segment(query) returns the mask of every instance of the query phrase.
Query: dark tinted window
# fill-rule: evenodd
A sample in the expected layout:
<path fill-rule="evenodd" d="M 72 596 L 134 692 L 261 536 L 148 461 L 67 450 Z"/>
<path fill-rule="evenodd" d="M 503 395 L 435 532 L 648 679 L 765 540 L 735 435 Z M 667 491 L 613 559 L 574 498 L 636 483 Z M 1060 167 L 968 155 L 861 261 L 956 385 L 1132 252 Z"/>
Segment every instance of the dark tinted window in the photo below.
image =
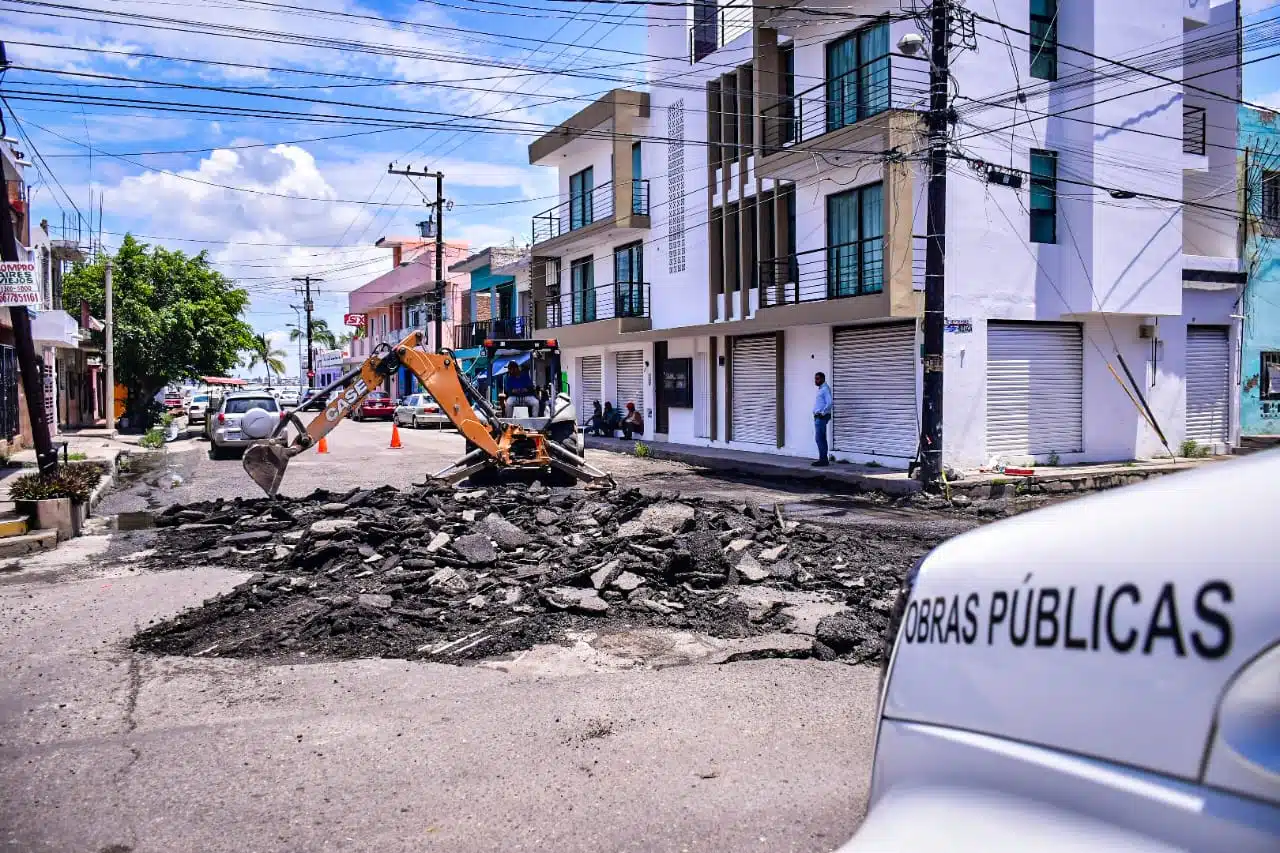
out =
<path fill-rule="evenodd" d="M 270 412 L 278 411 L 277 402 L 273 397 L 268 397 L 238 398 L 228 399 L 225 404 L 225 414 L 243 414 L 254 408 L 260 408 Z"/>
<path fill-rule="evenodd" d="M 385 400 L 389 398 L 389 396 L 386 392 L 378 391 L 374 391 L 369 394 L 366 399 L 373 401 Z"/>

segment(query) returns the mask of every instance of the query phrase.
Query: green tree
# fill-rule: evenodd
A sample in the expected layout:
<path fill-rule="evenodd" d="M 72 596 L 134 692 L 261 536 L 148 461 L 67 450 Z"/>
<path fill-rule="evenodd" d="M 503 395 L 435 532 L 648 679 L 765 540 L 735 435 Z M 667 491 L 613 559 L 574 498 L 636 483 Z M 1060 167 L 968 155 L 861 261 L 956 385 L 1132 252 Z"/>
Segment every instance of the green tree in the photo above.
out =
<path fill-rule="evenodd" d="M 348 330 L 337 337 L 335 348 L 342 349 L 346 349 L 355 337 L 355 333 L 354 330 Z"/>
<path fill-rule="evenodd" d="M 115 366 L 117 381 L 129 391 L 125 410 L 133 427 L 148 427 L 154 415 L 154 397 L 158 391 L 173 382 L 208 375 L 223 376 L 237 366 L 240 352 L 251 348 L 252 330 L 241 318 L 249 303 L 249 294 L 212 268 L 205 252 L 195 256 L 143 244 L 128 234 L 112 259 Z M 80 264 L 64 279 L 64 308 L 78 317 L 82 299 L 95 317 L 105 317 L 105 256 L 91 264 Z M 104 341 L 102 332 L 93 333 L 100 346 Z"/>
<path fill-rule="evenodd" d="M 338 347 L 337 339 L 325 320 L 321 318 L 316 318 L 311 321 L 312 334 L 311 334 L 313 346 L 318 346 L 328 349 L 333 349 Z M 290 331 L 289 338 L 291 342 L 295 342 L 306 337 L 304 329 L 293 326 Z"/>
<path fill-rule="evenodd" d="M 271 384 L 271 373 L 274 372 L 278 379 L 286 369 L 285 360 L 287 354 L 284 350 L 273 348 L 266 334 L 253 335 L 251 344 L 248 350 L 249 356 L 247 367 L 251 369 L 258 364 L 262 364 L 266 368 L 268 384 Z"/>

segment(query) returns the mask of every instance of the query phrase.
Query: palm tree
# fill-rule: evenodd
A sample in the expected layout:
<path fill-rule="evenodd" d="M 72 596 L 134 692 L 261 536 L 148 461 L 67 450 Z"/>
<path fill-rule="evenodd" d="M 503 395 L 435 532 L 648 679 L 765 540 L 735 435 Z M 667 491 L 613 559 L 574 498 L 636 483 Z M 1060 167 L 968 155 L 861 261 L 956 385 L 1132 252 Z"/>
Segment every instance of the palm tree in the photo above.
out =
<path fill-rule="evenodd" d="M 355 330 L 348 330 L 337 337 L 335 348 L 345 350 L 355 337 Z"/>
<path fill-rule="evenodd" d="M 267 370 L 268 384 L 271 384 L 271 374 L 274 370 L 277 377 L 281 376 L 286 368 L 284 360 L 287 354 L 284 350 L 274 348 L 266 334 L 258 334 L 253 337 L 253 343 L 247 365 L 250 369 L 261 363 Z"/>
<path fill-rule="evenodd" d="M 327 321 L 321 318 L 311 320 L 311 337 L 313 346 L 320 345 L 328 349 L 334 349 L 338 347 L 337 338 L 329 327 Z M 292 343 L 306 337 L 305 329 L 293 326 L 290 331 L 289 338 Z"/>

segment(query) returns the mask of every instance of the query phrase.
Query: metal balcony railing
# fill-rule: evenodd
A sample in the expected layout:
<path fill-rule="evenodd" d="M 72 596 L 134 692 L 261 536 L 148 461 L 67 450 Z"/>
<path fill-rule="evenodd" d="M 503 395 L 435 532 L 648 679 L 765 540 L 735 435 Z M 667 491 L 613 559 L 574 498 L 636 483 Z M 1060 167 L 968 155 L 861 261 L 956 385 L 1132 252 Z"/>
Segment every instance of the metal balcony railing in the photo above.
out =
<path fill-rule="evenodd" d="M 538 308 L 545 309 L 545 328 L 554 328 L 593 322 L 600 320 L 628 318 L 646 318 L 650 316 L 650 285 L 646 282 L 617 282 L 581 290 L 552 295 Z"/>
<path fill-rule="evenodd" d="M 463 349 L 482 346 L 486 339 L 505 338 L 528 338 L 532 336 L 532 325 L 531 318 L 522 315 L 515 317 L 476 321 L 456 326 L 454 330 L 454 348 Z"/>
<path fill-rule="evenodd" d="M 784 97 L 762 109 L 762 148 L 765 155 L 776 153 L 791 145 L 808 141 L 892 109 L 924 111 L 928 108 L 929 82 L 927 63 L 918 67 L 916 61 L 900 55 L 887 55 L 850 72 L 830 79 L 790 97 Z M 899 62 L 896 71 L 892 66 L 891 59 Z"/>
<path fill-rule="evenodd" d="M 1206 108 L 1183 105 L 1183 154 L 1203 156 L 1206 152 Z"/>
<path fill-rule="evenodd" d="M 532 240 L 535 245 L 606 219 L 612 220 L 615 215 L 615 202 L 614 183 L 610 181 L 596 186 L 589 191 L 578 195 L 574 195 L 552 208 L 534 216 L 532 223 Z M 641 178 L 632 179 L 632 194 L 631 215 L 649 215 L 649 180 Z"/>
<path fill-rule="evenodd" d="M 698 62 L 752 28 L 752 3 L 747 0 L 718 6 L 710 0 L 693 3 L 694 22 L 689 31 L 689 60 L 691 64 Z"/>
<path fill-rule="evenodd" d="M 769 307 L 858 296 L 882 292 L 884 283 L 884 241 L 882 236 L 830 246 L 760 262 L 760 307 Z"/>

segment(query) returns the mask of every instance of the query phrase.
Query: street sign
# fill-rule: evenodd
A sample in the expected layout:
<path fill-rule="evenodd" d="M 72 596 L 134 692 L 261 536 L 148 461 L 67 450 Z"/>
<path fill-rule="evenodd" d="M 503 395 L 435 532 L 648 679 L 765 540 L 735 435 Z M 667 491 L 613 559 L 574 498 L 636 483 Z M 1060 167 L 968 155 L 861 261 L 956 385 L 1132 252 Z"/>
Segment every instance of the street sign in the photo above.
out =
<path fill-rule="evenodd" d="M 42 298 L 36 282 L 35 264 L 28 262 L 0 262 L 0 306 L 38 306 L 42 304 Z"/>
<path fill-rule="evenodd" d="M 354 327 L 364 327 L 367 323 L 367 315 L 362 313 L 349 313 L 344 315 L 344 325 Z"/>

